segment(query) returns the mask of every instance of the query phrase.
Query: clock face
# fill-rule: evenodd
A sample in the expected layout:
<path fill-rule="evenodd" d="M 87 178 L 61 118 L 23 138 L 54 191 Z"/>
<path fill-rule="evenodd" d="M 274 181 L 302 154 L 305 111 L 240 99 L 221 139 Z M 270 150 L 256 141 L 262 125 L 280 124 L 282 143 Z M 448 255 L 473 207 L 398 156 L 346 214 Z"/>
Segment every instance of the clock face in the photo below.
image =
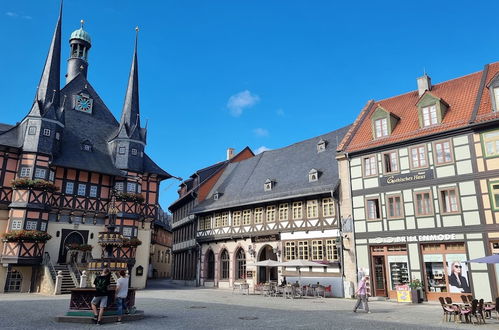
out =
<path fill-rule="evenodd" d="M 80 95 L 77 95 L 76 98 L 76 104 L 75 109 L 81 111 L 88 113 L 91 113 L 92 111 L 93 100 L 91 98 Z"/>

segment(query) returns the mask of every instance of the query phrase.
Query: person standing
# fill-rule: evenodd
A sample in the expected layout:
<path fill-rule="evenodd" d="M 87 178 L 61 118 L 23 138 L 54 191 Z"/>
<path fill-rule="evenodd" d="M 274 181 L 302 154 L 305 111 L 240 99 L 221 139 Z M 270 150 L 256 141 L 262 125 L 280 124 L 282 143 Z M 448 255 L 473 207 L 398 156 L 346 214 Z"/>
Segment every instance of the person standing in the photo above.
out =
<path fill-rule="evenodd" d="M 121 323 L 122 319 L 123 311 L 127 309 L 126 303 L 126 299 L 128 294 L 129 280 L 126 274 L 125 270 L 120 270 L 119 273 L 120 277 L 117 282 L 115 294 L 117 308 L 118 318 L 116 322 Z"/>
<path fill-rule="evenodd" d="M 104 268 L 101 274 L 95 278 L 93 283 L 96 291 L 91 303 L 92 308 L 94 316 L 94 320 L 98 325 L 102 324 L 102 319 L 104 311 L 107 306 L 108 300 L 108 287 L 110 284 L 110 278 L 111 276 L 109 268 Z M 97 305 L 99 305 L 99 311 L 97 314 Z"/>
<path fill-rule="evenodd" d="M 357 296 L 357 301 L 355 306 L 352 312 L 356 312 L 358 308 L 359 308 L 361 303 L 363 304 L 364 308 L 367 313 L 371 313 L 368 306 L 367 293 L 367 283 L 366 285 L 367 280 L 367 276 L 365 275 L 364 274 L 358 284 L 358 287 L 355 293 Z"/>

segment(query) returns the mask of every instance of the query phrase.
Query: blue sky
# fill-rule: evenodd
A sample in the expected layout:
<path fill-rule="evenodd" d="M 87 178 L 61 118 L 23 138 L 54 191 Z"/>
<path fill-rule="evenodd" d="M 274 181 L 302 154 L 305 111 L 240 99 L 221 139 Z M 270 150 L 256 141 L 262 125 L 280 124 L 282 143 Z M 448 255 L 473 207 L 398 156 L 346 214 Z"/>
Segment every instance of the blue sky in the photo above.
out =
<path fill-rule="evenodd" d="M 264 148 L 274 149 L 325 133 L 353 122 L 363 105 L 370 99 L 381 99 L 416 89 L 416 79 L 425 70 L 436 83 L 481 70 L 484 64 L 499 60 L 499 26 L 496 21 L 499 4 L 495 1 L 332 1 L 290 0 L 132 1 L 66 0 L 64 9 L 62 74 L 68 54 L 67 38 L 83 18 L 93 41 L 89 59 L 89 79 L 116 117 L 120 114 L 131 60 L 135 26 L 139 25 L 139 71 L 142 120 L 149 120 L 147 151 L 156 162 L 171 174 L 185 178 L 197 169 L 224 160 L 227 146 L 239 151 L 247 145 L 254 150 Z M 12 124 L 21 119 L 30 108 L 56 21 L 59 0 L 1 0 L 0 5 L 0 64 L 1 122 Z M 169 180 L 162 184 L 160 201 L 164 209 L 176 198 L 178 182 Z"/>

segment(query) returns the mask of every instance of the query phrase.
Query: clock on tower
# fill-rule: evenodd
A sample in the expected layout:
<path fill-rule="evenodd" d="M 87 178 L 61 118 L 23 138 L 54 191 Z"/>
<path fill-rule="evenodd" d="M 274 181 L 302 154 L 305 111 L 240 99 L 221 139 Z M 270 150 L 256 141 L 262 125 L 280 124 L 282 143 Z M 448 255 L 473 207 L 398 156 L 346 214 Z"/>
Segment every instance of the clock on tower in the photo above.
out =
<path fill-rule="evenodd" d="M 80 95 L 76 95 L 75 104 L 75 110 L 81 111 L 87 113 L 92 113 L 93 100 L 89 96 L 81 94 Z"/>

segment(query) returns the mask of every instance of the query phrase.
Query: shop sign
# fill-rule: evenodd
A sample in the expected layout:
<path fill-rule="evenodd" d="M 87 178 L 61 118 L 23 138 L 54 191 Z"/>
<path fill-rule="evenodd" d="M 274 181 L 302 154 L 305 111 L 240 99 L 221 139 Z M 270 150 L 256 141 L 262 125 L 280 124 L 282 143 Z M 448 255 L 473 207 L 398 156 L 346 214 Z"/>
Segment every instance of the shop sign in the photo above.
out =
<path fill-rule="evenodd" d="M 456 234 L 435 234 L 433 235 L 417 235 L 407 236 L 385 237 L 379 237 L 375 238 L 370 242 L 375 244 L 386 243 L 397 243 L 418 242 L 441 241 L 457 240 Z"/>
<path fill-rule="evenodd" d="M 280 241 L 280 235 L 278 234 L 271 234 L 273 235 L 257 236 L 251 238 L 252 243 L 266 242 L 275 241 Z"/>
<path fill-rule="evenodd" d="M 386 176 L 379 178 L 380 186 L 387 186 L 395 184 L 409 183 L 414 182 L 420 181 L 429 180 L 434 178 L 434 173 L 432 169 L 429 169 L 424 171 L 412 172 L 403 174 L 393 175 Z"/>
<path fill-rule="evenodd" d="M 397 298 L 397 302 L 405 302 L 409 303 L 412 302 L 411 295 L 411 291 L 408 285 L 404 284 L 406 285 L 398 285 L 396 286 Z"/>

